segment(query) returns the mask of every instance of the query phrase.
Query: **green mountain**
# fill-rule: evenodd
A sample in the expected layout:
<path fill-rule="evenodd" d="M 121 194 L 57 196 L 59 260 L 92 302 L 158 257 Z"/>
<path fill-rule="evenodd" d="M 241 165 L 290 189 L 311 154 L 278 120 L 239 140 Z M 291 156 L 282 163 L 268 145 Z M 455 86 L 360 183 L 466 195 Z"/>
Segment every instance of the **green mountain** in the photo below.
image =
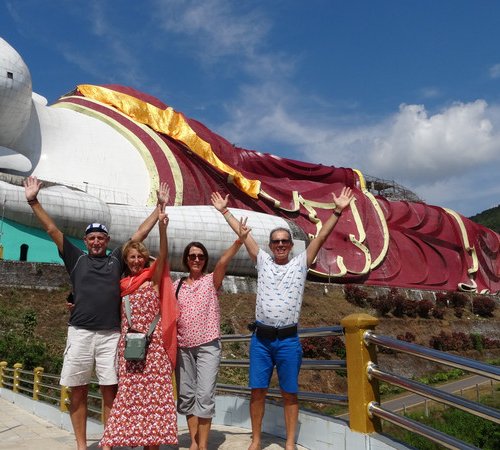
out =
<path fill-rule="evenodd" d="M 498 233 L 500 233 L 500 205 L 493 208 L 484 211 L 469 218 L 475 222 L 485 226 L 493 230 Z"/>

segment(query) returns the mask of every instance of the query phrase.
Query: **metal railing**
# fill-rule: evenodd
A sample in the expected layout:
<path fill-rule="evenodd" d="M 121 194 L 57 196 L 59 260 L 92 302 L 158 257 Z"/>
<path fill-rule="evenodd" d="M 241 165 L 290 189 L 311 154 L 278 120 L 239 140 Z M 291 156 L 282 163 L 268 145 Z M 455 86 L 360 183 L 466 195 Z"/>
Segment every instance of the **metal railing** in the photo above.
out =
<path fill-rule="evenodd" d="M 44 368 L 40 367 L 36 367 L 33 371 L 23 370 L 21 363 L 15 363 L 13 368 L 9 368 L 6 361 L 0 361 L 0 388 L 10 388 L 13 392 L 27 395 L 38 401 L 43 401 L 55 405 L 59 405 L 60 411 L 67 412 L 69 407 L 70 401 L 69 396 L 70 388 L 59 385 L 60 376 L 57 375 L 44 373 Z"/>
<path fill-rule="evenodd" d="M 311 337 L 344 336 L 346 348 L 346 360 L 315 360 L 303 359 L 302 370 L 347 370 L 348 396 L 325 392 L 299 392 L 299 400 L 309 402 L 342 404 L 349 406 L 349 426 L 354 431 L 363 433 L 382 432 L 381 419 L 397 426 L 422 436 L 449 449 L 475 449 L 475 447 L 412 419 L 389 410 L 381 406 L 378 380 L 420 395 L 426 398 L 467 412 L 495 423 L 500 423 L 500 410 L 480 404 L 398 375 L 380 369 L 377 364 L 377 347 L 381 347 L 477 374 L 496 382 L 500 381 L 500 368 L 470 359 L 435 350 L 389 337 L 377 335 L 373 332 L 379 320 L 366 314 L 353 314 L 343 319 L 340 327 L 331 327 L 300 329 L 298 334 L 302 338 Z M 67 411 L 69 403 L 68 388 L 58 385 L 59 377 L 51 374 L 45 374 L 42 367 L 35 368 L 33 372 L 23 370 L 21 364 L 17 363 L 10 369 L 4 360 L 0 365 L 0 387 L 7 388 L 19 393 L 32 395 L 34 400 L 46 401 L 59 405 L 62 411 Z M 217 384 L 218 393 L 231 393 L 241 395 L 250 395 L 250 388 L 236 385 Z M 222 358 L 221 368 L 249 368 L 249 359 Z M 251 335 L 226 335 L 221 338 L 223 345 L 250 341 Z M 279 389 L 269 389 L 267 397 L 274 398 L 280 397 Z M 88 395 L 95 400 L 101 401 L 100 393 Z M 102 409 L 89 407 L 95 414 L 102 414 Z"/>
<path fill-rule="evenodd" d="M 300 401 L 316 403 L 331 404 L 338 404 L 347 406 L 348 402 L 347 395 L 334 394 L 326 392 L 319 392 L 299 391 L 298 398 Z M 304 359 L 301 366 L 301 370 L 346 370 L 346 360 L 318 360 Z M 343 329 L 340 325 L 331 327 L 303 328 L 298 330 L 298 334 L 301 339 L 311 337 L 320 337 L 343 336 Z M 251 389 L 248 387 L 217 383 L 217 391 L 220 393 L 229 393 L 241 395 L 250 395 Z M 237 359 L 223 358 L 220 363 L 221 368 L 243 368 L 248 369 L 249 365 L 249 359 Z M 249 342 L 251 338 L 252 334 L 235 334 L 231 335 L 225 335 L 220 338 L 223 345 L 229 343 Z M 279 389 L 269 388 L 267 394 L 267 398 L 281 398 L 281 393 Z"/>
<path fill-rule="evenodd" d="M 433 428 L 382 407 L 378 387 L 378 381 L 386 382 L 440 403 L 453 407 L 493 422 L 500 423 L 500 411 L 496 409 L 463 398 L 458 396 L 380 369 L 377 365 L 377 346 L 411 355 L 417 358 L 428 360 L 477 374 L 495 381 L 500 381 L 500 368 L 492 365 L 403 341 L 390 337 L 377 335 L 373 331 L 379 320 L 365 314 L 355 314 L 342 320 L 346 335 L 350 427 L 355 431 L 367 433 L 375 431 L 382 431 L 381 419 L 424 437 L 449 449 L 478 449 L 473 446 Z M 351 373 L 363 373 L 355 390 Z M 362 351 L 353 352 L 357 345 Z"/>

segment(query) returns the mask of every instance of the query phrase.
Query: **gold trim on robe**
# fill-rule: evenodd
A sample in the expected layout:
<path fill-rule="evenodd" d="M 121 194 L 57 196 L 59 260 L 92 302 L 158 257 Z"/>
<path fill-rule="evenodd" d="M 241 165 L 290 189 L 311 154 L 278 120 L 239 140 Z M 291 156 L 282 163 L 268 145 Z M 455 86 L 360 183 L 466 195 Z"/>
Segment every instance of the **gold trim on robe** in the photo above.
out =
<path fill-rule="evenodd" d="M 259 180 L 248 179 L 238 171 L 221 161 L 213 151 L 209 143 L 200 138 L 190 126 L 182 114 L 177 112 L 172 108 L 161 109 L 151 104 L 132 96 L 103 87 L 83 84 L 77 86 L 78 91 L 84 96 L 112 106 L 138 122 L 147 125 L 153 129 L 183 143 L 192 151 L 216 169 L 228 175 L 228 179 L 234 183 L 238 188 L 253 198 L 258 198 L 261 184 Z"/>

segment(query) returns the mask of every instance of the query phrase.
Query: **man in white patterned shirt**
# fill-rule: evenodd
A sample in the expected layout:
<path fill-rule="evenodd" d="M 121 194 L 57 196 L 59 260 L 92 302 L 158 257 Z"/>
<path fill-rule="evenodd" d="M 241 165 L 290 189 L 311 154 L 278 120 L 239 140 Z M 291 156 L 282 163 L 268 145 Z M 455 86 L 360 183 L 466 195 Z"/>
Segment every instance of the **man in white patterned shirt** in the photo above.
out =
<path fill-rule="evenodd" d="M 216 209 L 222 213 L 230 226 L 244 243 L 251 259 L 256 263 L 258 278 L 256 306 L 256 330 L 252 337 L 250 348 L 250 377 L 249 384 L 251 388 L 250 414 L 252 425 L 252 441 L 248 450 L 261 450 L 261 430 L 265 407 L 265 400 L 274 366 L 276 367 L 283 400 L 286 429 L 286 450 L 295 450 L 295 441 L 298 418 L 298 379 L 302 358 L 302 348 L 297 333 L 297 328 L 302 302 L 307 272 L 323 244 L 337 223 L 343 210 L 348 206 L 353 197 L 351 189 L 345 186 L 338 197 L 332 193 L 336 207 L 332 215 L 323 225 L 319 233 L 309 244 L 305 251 L 289 260 L 289 256 L 294 244 L 289 229 L 278 228 L 271 231 L 269 245 L 273 256 L 260 249 L 246 224 L 246 218 L 239 221 L 227 210 L 228 194 L 224 199 L 218 192 L 212 193 L 212 202 Z"/>

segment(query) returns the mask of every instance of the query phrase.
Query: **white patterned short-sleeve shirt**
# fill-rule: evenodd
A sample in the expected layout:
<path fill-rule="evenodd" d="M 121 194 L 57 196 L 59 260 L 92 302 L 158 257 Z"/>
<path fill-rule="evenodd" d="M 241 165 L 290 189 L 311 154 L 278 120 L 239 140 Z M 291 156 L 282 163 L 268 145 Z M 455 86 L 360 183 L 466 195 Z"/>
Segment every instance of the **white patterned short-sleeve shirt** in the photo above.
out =
<path fill-rule="evenodd" d="M 179 290 L 178 295 L 179 316 L 177 321 L 178 343 L 179 347 L 195 347 L 212 341 L 212 340 L 220 338 L 220 311 L 219 302 L 213 279 L 213 273 L 203 275 L 203 276 L 189 285 L 184 282 Z M 174 283 L 174 288 L 176 290 L 179 280 Z"/>
<path fill-rule="evenodd" d="M 305 251 L 294 257 L 285 265 L 276 264 L 271 256 L 261 249 L 259 249 L 256 266 L 258 274 L 256 308 L 256 320 L 265 324 L 279 327 L 298 323 L 301 308 L 307 273 L 307 256 Z"/>

